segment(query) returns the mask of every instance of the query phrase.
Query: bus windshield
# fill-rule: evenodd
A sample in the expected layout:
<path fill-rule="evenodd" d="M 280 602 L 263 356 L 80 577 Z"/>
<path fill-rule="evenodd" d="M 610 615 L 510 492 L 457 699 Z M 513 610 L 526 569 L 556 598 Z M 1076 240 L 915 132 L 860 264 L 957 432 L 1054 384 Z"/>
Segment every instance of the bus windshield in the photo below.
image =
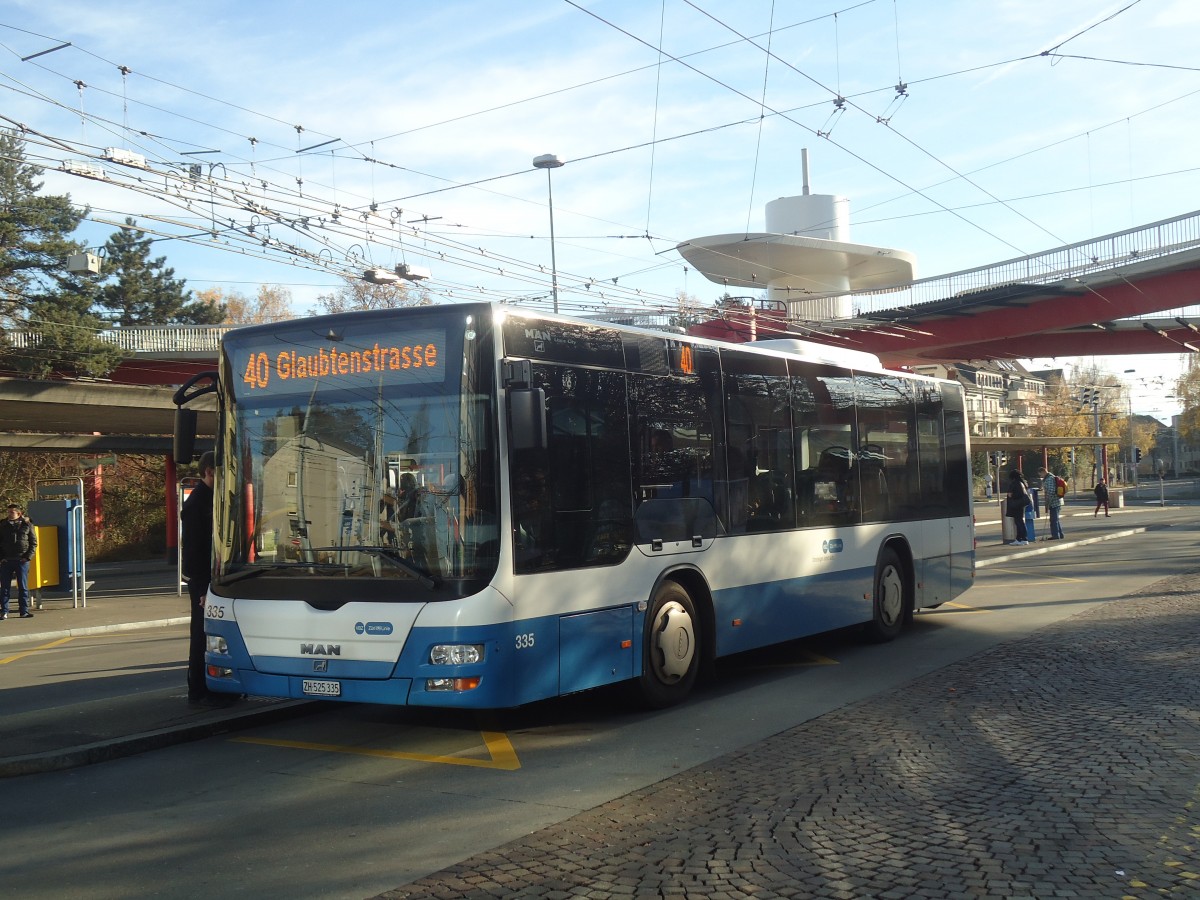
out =
<path fill-rule="evenodd" d="M 421 309 L 386 311 L 241 329 L 226 336 L 222 358 L 224 425 L 218 462 L 221 472 L 216 514 L 218 568 L 214 585 L 235 584 L 238 596 L 298 598 L 312 590 L 328 597 L 332 582 L 344 581 L 355 599 L 430 600 L 448 588 L 453 595 L 494 573 L 499 549 L 492 350 L 488 323 L 459 309 L 453 314 Z"/>

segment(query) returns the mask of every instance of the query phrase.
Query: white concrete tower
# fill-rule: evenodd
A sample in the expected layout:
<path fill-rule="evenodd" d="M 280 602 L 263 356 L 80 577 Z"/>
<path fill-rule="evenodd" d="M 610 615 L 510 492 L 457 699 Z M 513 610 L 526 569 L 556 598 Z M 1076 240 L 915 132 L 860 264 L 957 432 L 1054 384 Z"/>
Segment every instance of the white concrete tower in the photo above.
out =
<path fill-rule="evenodd" d="M 765 206 L 765 232 L 715 235 L 691 239 L 677 245 L 677 251 L 693 267 L 711 281 L 731 287 L 767 289 L 769 300 L 781 302 L 791 318 L 806 320 L 846 318 L 852 314 L 847 291 L 887 287 L 911 281 L 915 276 L 915 256 L 905 251 L 849 243 L 849 200 L 840 196 L 810 194 L 807 149 L 802 152 L 803 195 L 772 200 Z"/>

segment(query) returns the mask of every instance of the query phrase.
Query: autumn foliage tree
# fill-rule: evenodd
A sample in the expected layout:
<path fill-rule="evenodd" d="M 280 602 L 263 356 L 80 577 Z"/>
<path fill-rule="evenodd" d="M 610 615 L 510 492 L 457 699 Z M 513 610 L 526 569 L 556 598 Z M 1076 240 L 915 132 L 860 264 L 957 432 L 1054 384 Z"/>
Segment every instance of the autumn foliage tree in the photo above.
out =
<path fill-rule="evenodd" d="M 295 318 L 295 314 L 292 310 L 292 295 L 286 288 L 278 285 L 261 285 L 253 298 L 236 291 L 225 291 L 219 288 L 209 288 L 197 292 L 197 297 L 215 308 L 224 307 L 225 314 L 222 324 L 243 325 L 270 323 Z"/>
<path fill-rule="evenodd" d="M 1124 387 L 1115 376 L 1095 368 L 1075 368 L 1070 377 L 1051 379 L 1040 402 L 1033 433 L 1042 437 L 1095 437 L 1098 428 L 1101 435 L 1114 437 L 1113 444 L 1127 449 L 1129 432 Z M 1057 473 L 1070 471 L 1071 448 L 1060 448 L 1047 451 L 1051 470 Z"/>
<path fill-rule="evenodd" d="M 431 305 L 432 301 L 426 292 L 417 290 L 408 283 L 377 284 L 347 277 L 340 288 L 335 292 L 318 296 L 317 306 L 310 310 L 311 315 L 340 313 L 349 311 L 391 309 L 406 307 Z"/>
<path fill-rule="evenodd" d="M 1200 356 L 1193 354 L 1188 357 L 1185 371 L 1176 383 L 1175 392 L 1182 408 L 1179 423 L 1179 438 L 1187 444 L 1195 445 L 1200 442 Z"/>

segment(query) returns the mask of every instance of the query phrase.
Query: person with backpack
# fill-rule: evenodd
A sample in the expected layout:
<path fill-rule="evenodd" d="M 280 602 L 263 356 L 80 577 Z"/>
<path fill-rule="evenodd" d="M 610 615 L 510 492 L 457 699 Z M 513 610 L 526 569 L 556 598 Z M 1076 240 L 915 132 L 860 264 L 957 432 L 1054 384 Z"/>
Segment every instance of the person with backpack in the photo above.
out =
<path fill-rule="evenodd" d="M 1106 517 L 1110 517 L 1109 508 L 1109 494 L 1106 482 L 1102 479 L 1097 482 L 1094 489 L 1094 493 L 1097 500 L 1094 516 L 1095 518 L 1098 514 L 1102 506 Z"/>
<path fill-rule="evenodd" d="M 1063 539 L 1064 535 L 1061 525 L 1061 511 L 1064 501 L 1066 484 L 1064 480 L 1048 471 L 1044 466 L 1038 470 L 1039 477 L 1046 500 L 1046 506 L 1049 513 L 1050 525 L 1050 532 L 1048 540 Z"/>

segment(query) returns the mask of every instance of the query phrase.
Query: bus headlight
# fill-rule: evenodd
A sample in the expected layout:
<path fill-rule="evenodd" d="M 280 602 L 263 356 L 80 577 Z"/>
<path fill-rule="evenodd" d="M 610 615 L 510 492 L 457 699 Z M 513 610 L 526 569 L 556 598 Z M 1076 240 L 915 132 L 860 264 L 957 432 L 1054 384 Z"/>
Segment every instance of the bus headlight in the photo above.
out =
<path fill-rule="evenodd" d="M 430 653 L 430 663 L 436 665 L 458 665 L 473 664 L 482 662 L 484 657 L 484 649 L 482 644 L 442 644 L 432 646 Z"/>
<path fill-rule="evenodd" d="M 223 654 L 228 654 L 228 648 L 227 643 L 224 637 L 217 635 L 206 635 L 206 648 L 208 652 Z"/>
<path fill-rule="evenodd" d="M 476 689 L 482 680 L 478 677 L 468 678 L 443 678 L 426 680 L 426 690 L 431 692 L 442 691 L 463 692 Z"/>

